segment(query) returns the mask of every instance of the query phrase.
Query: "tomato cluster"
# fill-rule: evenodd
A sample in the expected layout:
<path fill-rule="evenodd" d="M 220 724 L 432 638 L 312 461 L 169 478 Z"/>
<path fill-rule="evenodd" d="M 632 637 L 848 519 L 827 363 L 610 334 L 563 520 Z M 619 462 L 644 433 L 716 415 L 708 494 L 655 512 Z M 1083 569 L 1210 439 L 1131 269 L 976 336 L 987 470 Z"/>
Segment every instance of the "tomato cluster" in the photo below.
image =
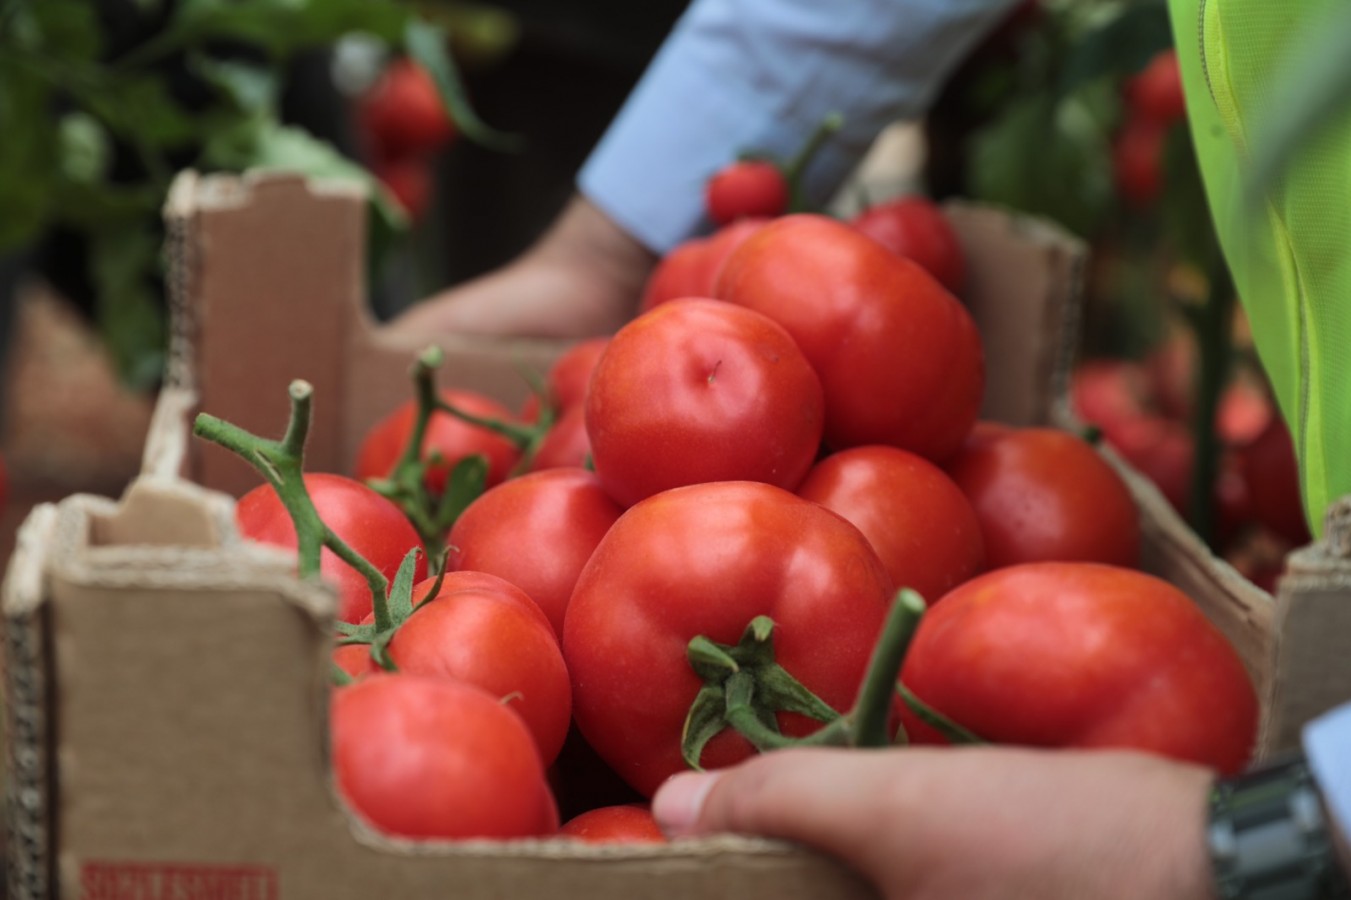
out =
<path fill-rule="evenodd" d="M 542 393 L 515 412 L 466 390 L 421 388 L 418 400 L 374 425 L 358 459 L 358 475 L 392 498 L 410 487 L 399 471 L 414 463 L 424 513 L 458 491 L 465 461 L 480 461 L 483 491 L 429 539 L 426 521 L 411 529 L 392 500 L 339 475 L 308 475 L 315 504 L 337 534 L 372 566 L 343 591 L 335 663 L 347 682 L 332 695 L 333 754 L 338 786 L 354 811 L 376 827 L 409 838 L 566 834 L 585 840 L 660 840 L 644 802 L 666 778 L 692 764 L 715 768 L 834 727 L 862 705 L 894 613 L 918 591 L 918 626 L 899 674 L 883 671 L 882 731 L 916 742 L 944 742 L 956 735 L 1048 747 L 1135 747 L 1233 771 L 1245 762 L 1256 731 L 1257 699 L 1239 658 L 1218 632 L 1177 589 L 1137 570 L 1141 539 L 1135 502 L 1115 469 L 1083 438 L 1061 431 L 977 422 L 985 378 L 982 341 L 967 310 L 939 278 L 854 225 L 808 212 L 743 223 L 734 241 L 715 234 L 719 264 L 698 263 L 682 291 L 656 302 L 613 335 L 576 345 L 542 380 Z M 295 546 L 275 497 L 267 486 L 238 505 L 246 535 Z M 568 450 L 554 466 L 540 460 L 564 428 Z M 625 786 L 618 794 L 589 787 L 598 768 Z M 422 547 L 435 575 L 413 570 L 408 553 Z M 340 513 L 328 510 L 339 484 L 353 499 Z M 379 570 L 393 587 L 376 595 Z"/>

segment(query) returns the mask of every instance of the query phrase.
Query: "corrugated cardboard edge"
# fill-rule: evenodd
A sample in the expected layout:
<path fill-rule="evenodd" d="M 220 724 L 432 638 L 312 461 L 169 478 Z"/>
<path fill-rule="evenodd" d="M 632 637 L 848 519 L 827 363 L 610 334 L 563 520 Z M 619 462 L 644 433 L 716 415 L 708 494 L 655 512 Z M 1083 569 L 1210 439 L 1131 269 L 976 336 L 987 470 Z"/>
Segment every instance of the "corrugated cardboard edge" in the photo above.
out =
<path fill-rule="evenodd" d="M 1351 699 L 1351 496 L 1335 502 L 1327 512 L 1323 539 L 1288 556 L 1286 570 L 1278 584 L 1275 630 L 1280 639 L 1272 649 L 1271 715 L 1269 742 L 1274 749 L 1290 749 L 1299 746 L 1303 724 Z"/>

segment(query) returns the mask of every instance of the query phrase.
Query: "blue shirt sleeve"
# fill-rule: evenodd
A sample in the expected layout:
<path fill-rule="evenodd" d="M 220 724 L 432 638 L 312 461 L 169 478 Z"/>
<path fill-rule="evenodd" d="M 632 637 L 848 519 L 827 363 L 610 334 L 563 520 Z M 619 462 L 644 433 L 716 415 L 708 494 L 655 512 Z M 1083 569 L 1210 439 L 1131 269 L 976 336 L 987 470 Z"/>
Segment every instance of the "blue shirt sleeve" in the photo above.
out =
<path fill-rule="evenodd" d="M 1342 835 L 1351 841 L 1351 703 L 1347 703 L 1306 724 L 1301 735 L 1305 753 L 1323 796 L 1325 805 Z"/>
<path fill-rule="evenodd" d="M 811 202 L 822 203 L 842 182 L 886 124 L 923 114 L 952 70 L 1016 0 L 696 0 L 683 15 L 579 174 L 579 190 L 651 250 L 663 253 L 698 231 L 704 223 L 704 183 L 741 151 L 762 151 L 784 159 L 795 153 L 825 116 L 840 111 L 846 123 L 810 166 L 804 187 Z"/>

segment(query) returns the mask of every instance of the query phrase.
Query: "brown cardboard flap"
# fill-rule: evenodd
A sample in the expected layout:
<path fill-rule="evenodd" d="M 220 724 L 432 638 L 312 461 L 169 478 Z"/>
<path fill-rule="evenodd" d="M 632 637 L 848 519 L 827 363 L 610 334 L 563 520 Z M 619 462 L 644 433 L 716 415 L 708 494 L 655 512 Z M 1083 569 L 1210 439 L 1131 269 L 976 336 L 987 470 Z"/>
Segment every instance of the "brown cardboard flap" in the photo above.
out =
<path fill-rule="evenodd" d="M 1088 251 L 1084 243 L 1067 232 L 1044 221 L 969 202 L 954 201 L 944 204 L 944 212 L 957 233 L 967 262 L 967 284 L 962 297 L 980 329 L 985 353 L 987 379 L 981 417 L 1020 426 L 1051 422 L 1054 408 L 1064 391 L 1064 381 L 1079 335 L 1079 302 Z"/>
<path fill-rule="evenodd" d="M 314 614 L 315 607 L 333 608 L 330 595 L 289 576 L 290 559 L 233 541 L 209 550 L 138 546 L 89 546 L 85 540 L 92 517 L 112 515 L 108 502 L 75 498 L 62 504 L 47 576 L 55 701 L 56 832 L 58 896 L 88 896 L 89 886 L 130 873 L 244 879 L 264 885 L 262 894 L 359 899 L 387 896 L 430 900 L 538 896 L 639 897 L 748 896 L 861 898 L 875 896 L 857 877 L 819 856 L 770 842 L 728 838 L 645 849 L 595 849 L 551 841 L 416 844 L 384 840 L 347 816 L 330 783 L 326 749 L 326 702 L 332 616 Z M 172 519 L 182 507 L 169 506 L 161 513 Z"/>

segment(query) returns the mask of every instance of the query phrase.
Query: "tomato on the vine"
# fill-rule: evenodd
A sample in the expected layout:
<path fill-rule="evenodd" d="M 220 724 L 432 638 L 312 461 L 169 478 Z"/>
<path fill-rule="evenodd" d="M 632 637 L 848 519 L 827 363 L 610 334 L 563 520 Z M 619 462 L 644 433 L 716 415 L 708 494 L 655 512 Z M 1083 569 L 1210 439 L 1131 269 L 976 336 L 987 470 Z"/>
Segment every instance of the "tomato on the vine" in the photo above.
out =
<path fill-rule="evenodd" d="M 900 680 L 921 701 L 986 741 L 1047 747 L 1110 747 L 1139 749 L 1211 766 L 1230 774 L 1242 769 L 1252 753 L 1259 718 L 1256 692 L 1236 651 L 1189 597 L 1165 581 L 1135 570 L 1089 563 L 1033 563 L 992 571 L 956 588 L 926 614 L 908 650 Z M 911 740 L 921 743 L 941 742 L 940 735 L 906 711 L 902 717 Z"/>
<path fill-rule="evenodd" d="M 624 507 L 668 488 L 710 481 L 755 480 L 795 489 L 816 456 L 821 438 L 823 404 L 820 380 L 788 332 L 766 315 L 736 305 L 694 298 L 662 305 L 634 319 L 615 334 L 596 367 L 587 396 L 585 418 L 596 473 L 608 493 Z"/>
<path fill-rule="evenodd" d="M 437 411 L 430 417 L 422 445 L 422 459 L 437 453 L 440 461 L 427 466 L 426 483 L 429 490 L 439 493 L 445 489 L 450 472 L 458 462 L 472 455 L 483 455 L 488 461 L 487 486 L 503 481 L 521 456 L 521 450 L 512 440 L 488 428 L 467 422 L 446 412 Z M 417 402 L 409 399 L 379 421 L 366 433 L 358 450 L 355 474 L 361 480 L 387 477 L 401 457 L 411 437 L 417 414 Z M 439 392 L 442 400 L 455 408 L 482 419 L 511 423 L 516 421 L 511 412 L 501 403 L 479 392 L 461 389 L 443 389 Z"/>
<path fill-rule="evenodd" d="M 363 133 L 372 143 L 373 156 L 383 159 L 426 154 L 442 147 L 454 137 L 455 130 L 433 79 L 427 71 L 411 60 L 400 58 L 390 62 L 374 86 L 358 103 L 358 122 Z"/>
<path fill-rule="evenodd" d="M 944 468 L 969 499 L 981 523 L 988 567 L 992 569 L 1019 563 L 1042 561 L 1084 561 L 1126 566 L 1138 565 L 1141 541 L 1138 511 L 1125 481 L 1089 443 L 1073 434 L 1049 428 L 1020 428 L 960 452 Z"/>
<path fill-rule="evenodd" d="M 452 568 L 492 573 L 521 588 L 545 612 L 557 634 L 562 633 L 565 612 L 579 574 L 602 538 L 623 511 L 605 492 L 595 474 L 580 468 L 556 468 L 519 476 L 488 490 L 468 506 L 454 523 L 447 540 L 450 550 L 449 564 Z"/>
<path fill-rule="evenodd" d="M 706 188 L 706 201 L 710 218 L 721 226 L 740 218 L 773 217 L 784 214 L 789 202 L 790 188 L 786 177 L 778 164 L 765 160 L 743 160 L 725 166 L 708 181 Z"/>
<path fill-rule="evenodd" d="M 528 466 L 531 472 L 560 468 L 586 468 L 591 455 L 590 441 L 585 427 L 585 408 L 583 404 L 577 404 L 565 410 L 550 427 L 536 448 Z"/>
<path fill-rule="evenodd" d="M 549 368 L 544 385 L 549 401 L 557 412 L 562 413 L 583 403 L 587 386 L 596 364 L 611 339 L 607 336 L 601 336 L 580 341 L 562 353 Z M 530 422 L 537 421 L 541 399 L 537 394 L 531 393 L 522 406 L 521 419 Z"/>
<path fill-rule="evenodd" d="M 408 551 L 421 545 L 418 535 L 400 509 L 393 503 L 358 481 L 337 474 L 311 473 L 304 477 L 305 487 L 320 518 L 339 538 L 376 567 L 391 582 Z M 291 549 L 297 549 L 296 531 L 290 515 L 271 485 L 263 484 L 243 495 L 235 507 L 235 519 L 241 535 L 247 539 Z M 372 592 L 365 577 L 325 547 L 321 552 L 321 575 L 337 587 L 339 603 L 338 619 L 355 624 L 373 610 Z M 425 560 L 420 557 L 416 565 L 416 578 L 426 574 Z"/>
<path fill-rule="evenodd" d="M 984 388 L 984 359 L 979 335 L 969 312 L 920 265 L 898 256 L 850 226 L 821 215 L 799 214 L 772 221 L 738 247 L 726 261 L 715 292 L 716 297 L 760 312 L 779 322 L 792 336 L 822 380 L 826 407 L 825 441 L 833 450 L 872 443 L 898 446 L 939 462 L 956 451 L 976 420 Z"/>
<path fill-rule="evenodd" d="M 960 488 L 941 469 L 916 454 L 896 448 L 876 445 L 848 449 L 829 455 L 814 466 L 796 492 L 800 496 L 819 503 L 846 518 L 863 532 L 882 560 L 896 588 L 907 587 L 917 592 L 927 603 L 933 603 L 953 587 L 978 573 L 984 566 L 984 549 L 980 521 Z"/>
<path fill-rule="evenodd" d="M 1129 205 L 1136 208 L 1149 208 L 1157 199 L 1163 187 L 1162 167 L 1166 128 L 1158 123 L 1141 117 L 1131 117 L 1115 136 L 1112 147 L 1113 171 L 1117 193 Z"/>
<path fill-rule="evenodd" d="M 699 634 L 723 644 L 736 644 L 753 617 L 767 614 L 777 625 L 772 641 L 777 663 L 831 707 L 841 711 L 852 705 L 891 600 L 890 579 L 862 532 L 833 512 L 781 489 L 758 482 L 716 482 L 679 488 L 655 495 L 630 508 L 608 531 L 580 575 L 564 622 L 563 647 L 573 682 L 575 722 L 589 743 L 616 772 L 642 794 L 649 796 L 666 777 L 686 768 L 681 749 L 683 724 L 702 683 L 687 659 L 687 643 Z M 705 746 L 700 762 L 709 769 L 732 764 L 753 752 L 741 735 L 725 730 Z M 813 731 L 816 723 L 794 712 L 775 716 L 784 734 L 799 735 Z"/>
<path fill-rule="evenodd" d="M 965 283 L 965 256 L 954 229 L 934 202 L 923 196 L 908 196 L 870 206 L 851 220 L 853 227 L 872 238 L 893 252 L 918 264 L 954 294 L 960 293 Z"/>
<path fill-rule="evenodd" d="M 403 674 L 376 674 L 333 692 L 330 711 L 333 768 L 339 792 L 360 816 L 383 833 L 410 838 L 507 838 L 549 835 L 558 828 L 558 813 L 536 745 L 521 718 L 496 697 L 468 683 Z"/>
<path fill-rule="evenodd" d="M 1185 99 L 1178 58 L 1175 50 L 1170 48 L 1157 53 L 1144 68 L 1127 82 L 1125 92 L 1127 101 L 1133 113 L 1165 127 L 1186 117 Z"/>

